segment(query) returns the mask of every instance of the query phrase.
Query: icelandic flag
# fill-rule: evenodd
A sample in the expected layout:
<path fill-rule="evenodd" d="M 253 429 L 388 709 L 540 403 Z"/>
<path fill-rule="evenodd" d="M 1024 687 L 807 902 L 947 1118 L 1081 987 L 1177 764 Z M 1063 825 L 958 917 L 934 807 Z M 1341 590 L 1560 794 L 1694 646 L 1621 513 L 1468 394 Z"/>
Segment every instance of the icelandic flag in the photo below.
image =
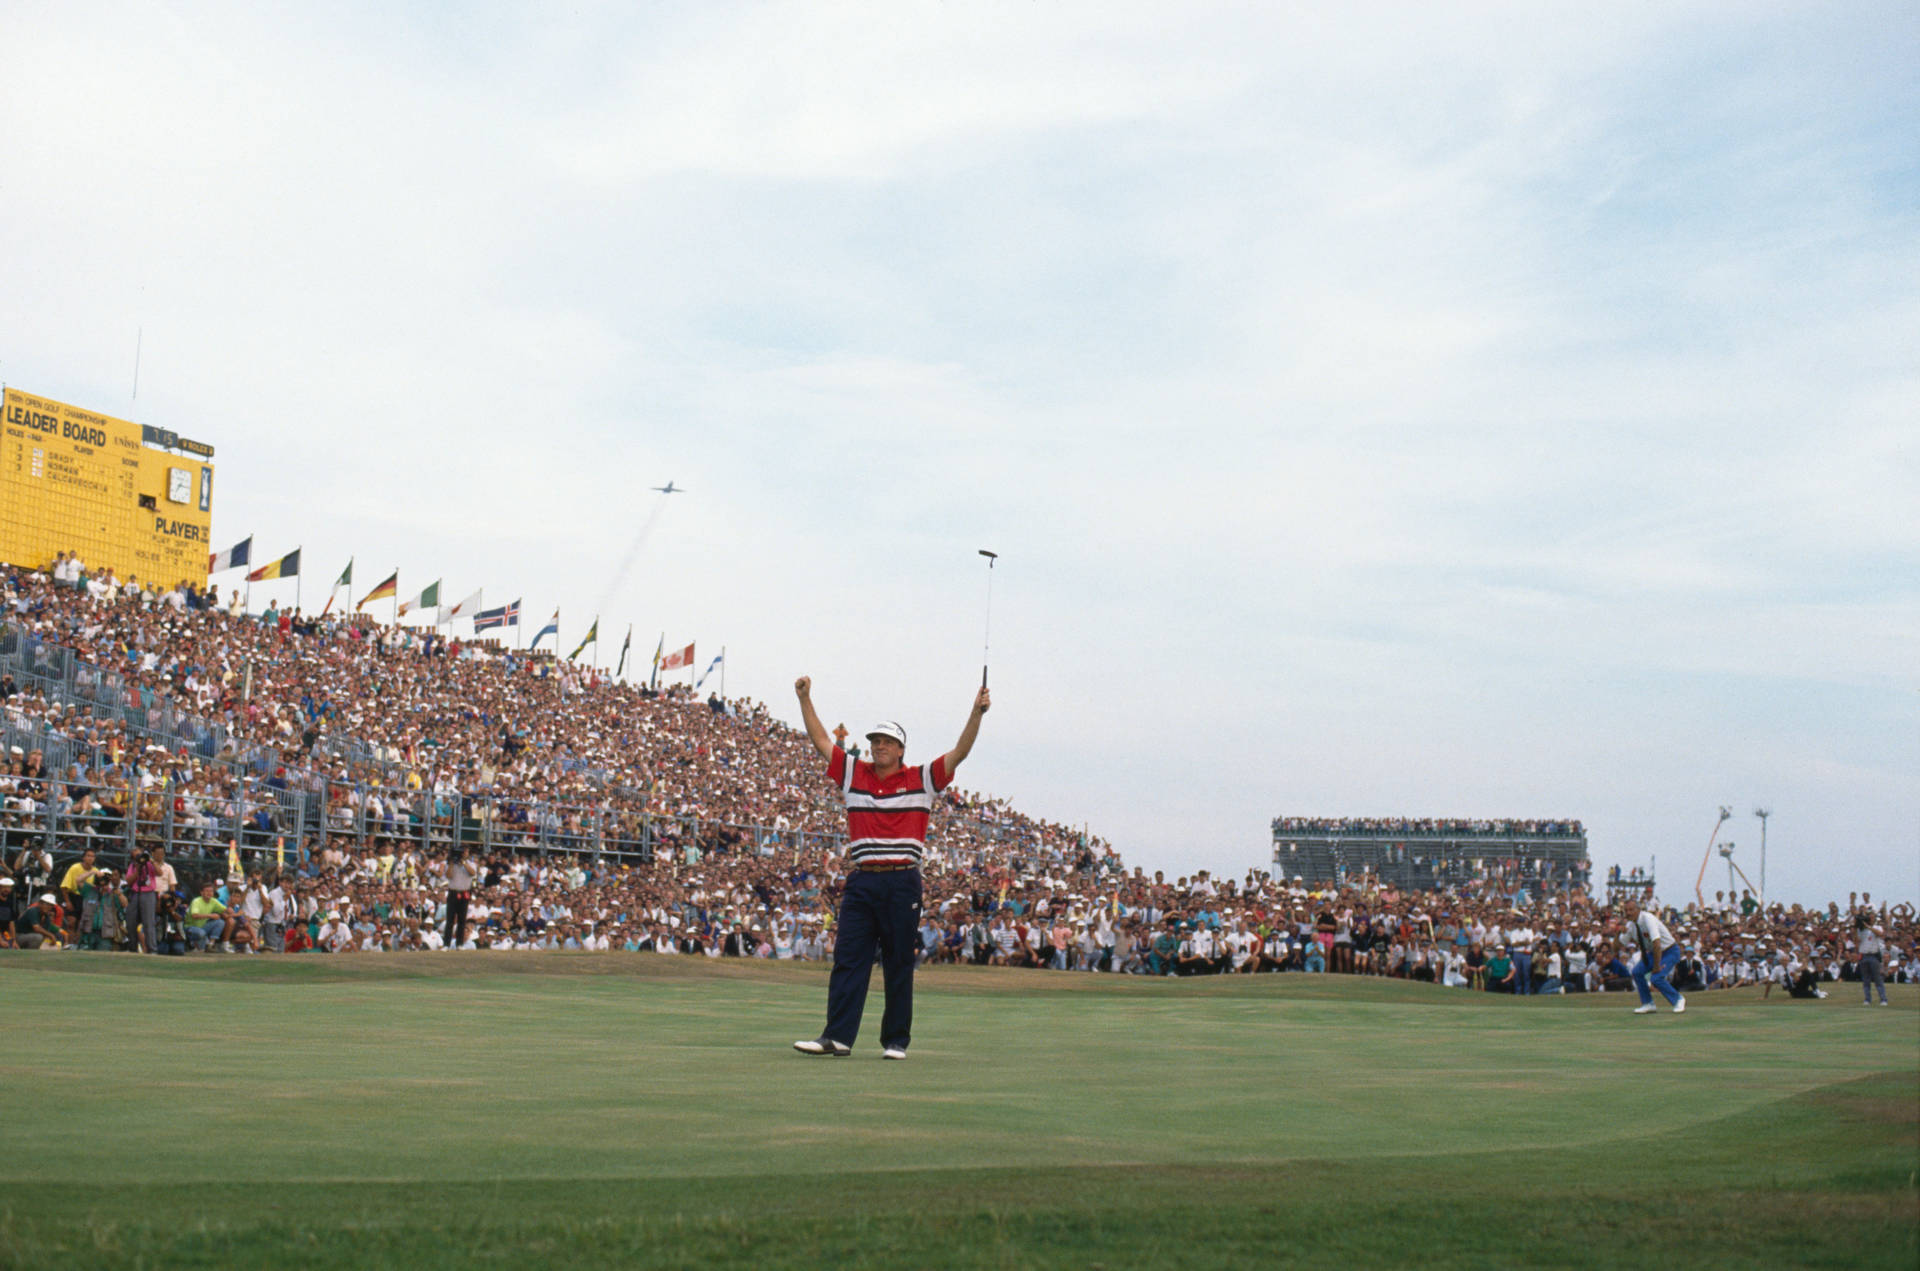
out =
<path fill-rule="evenodd" d="M 509 626 L 519 627 L 521 601 L 517 600 L 508 605 L 478 612 L 474 618 L 474 628 L 476 632 L 493 628 Z"/>
<path fill-rule="evenodd" d="M 252 536 L 250 536 L 223 552 L 211 553 L 208 573 L 218 573 L 234 568 L 246 566 L 250 563 Z"/>

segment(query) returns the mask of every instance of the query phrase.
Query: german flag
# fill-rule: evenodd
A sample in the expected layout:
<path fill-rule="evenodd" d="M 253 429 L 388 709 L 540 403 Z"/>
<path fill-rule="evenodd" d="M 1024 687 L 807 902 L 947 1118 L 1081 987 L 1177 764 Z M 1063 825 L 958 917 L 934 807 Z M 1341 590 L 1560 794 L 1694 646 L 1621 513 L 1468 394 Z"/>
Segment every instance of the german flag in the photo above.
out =
<path fill-rule="evenodd" d="M 356 608 L 361 608 L 376 600 L 393 598 L 397 593 L 397 584 L 398 574 L 396 570 L 392 575 L 375 588 L 360 601 Z"/>
<path fill-rule="evenodd" d="M 293 577 L 298 575 L 301 551 L 297 549 L 287 555 L 250 572 L 246 577 L 249 582 Z"/>

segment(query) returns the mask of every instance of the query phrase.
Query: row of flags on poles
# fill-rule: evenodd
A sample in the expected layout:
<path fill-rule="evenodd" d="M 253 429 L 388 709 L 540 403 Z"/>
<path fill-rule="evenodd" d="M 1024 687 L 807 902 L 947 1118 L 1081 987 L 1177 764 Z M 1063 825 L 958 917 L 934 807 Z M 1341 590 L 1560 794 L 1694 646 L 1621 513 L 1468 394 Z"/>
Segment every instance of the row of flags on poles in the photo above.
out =
<path fill-rule="evenodd" d="M 452 606 L 443 604 L 441 579 L 407 600 L 398 599 L 398 568 L 358 600 L 354 612 L 382 599 L 396 601 L 396 617 L 432 610 L 436 626 L 461 618 L 471 618 L 475 633 L 511 627 L 518 631 L 521 625 L 521 600 L 493 608 L 483 608 L 483 590 L 478 590 Z M 301 548 L 247 572 L 247 582 L 299 577 Z M 695 664 L 695 642 L 669 652 L 665 649 L 663 633 L 652 660 L 653 674 L 692 668 Z M 225 551 L 210 554 L 209 574 L 252 565 L 252 535 Z M 342 588 L 352 597 L 354 561 L 350 561 L 332 587 L 322 615 L 330 611 Z M 560 613 L 557 608 L 550 620 L 536 632 L 527 647 L 533 651 L 550 634 L 558 646 Z M 575 662 L 588 647 L 599 648 L 598 615 L 567 660 Z M 615 678 L 624 673 L 631 646 L 632 628 L 630 624 L 621 648 Z M 724 665 L 724 649 L 707 666 L 693 685 L 697 691 L 714 671 Z"/>

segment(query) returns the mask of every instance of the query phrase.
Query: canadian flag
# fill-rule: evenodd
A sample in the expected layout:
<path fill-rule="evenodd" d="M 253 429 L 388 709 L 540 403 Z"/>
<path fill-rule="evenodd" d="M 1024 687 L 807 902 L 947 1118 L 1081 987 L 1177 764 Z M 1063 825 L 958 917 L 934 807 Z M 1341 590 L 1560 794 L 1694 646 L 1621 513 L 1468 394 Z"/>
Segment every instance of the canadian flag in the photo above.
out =
<path fill-rule="evenodd" d="M 694 661 L 694 644 L 690 643 L 683 648 L 665 656 L 659 665 L 662 671 L 691 667 Z"/>

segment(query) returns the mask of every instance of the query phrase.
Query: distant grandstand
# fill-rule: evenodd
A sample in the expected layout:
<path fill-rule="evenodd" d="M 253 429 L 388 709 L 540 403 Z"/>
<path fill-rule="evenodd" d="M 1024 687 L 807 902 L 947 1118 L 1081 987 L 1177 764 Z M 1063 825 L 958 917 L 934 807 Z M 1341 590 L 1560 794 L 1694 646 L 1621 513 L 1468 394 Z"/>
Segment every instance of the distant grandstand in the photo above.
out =
<path fill-rule="evenodd" d="M 1536 893 L 1587 886 L 1591 868 L 1584 825 L 1578 820 L 1488 820 L 1433 818 L 1338 818 L 1282 816 L 1272 820 L 1274 874 L 1310 884 L 1338 884 L 1367 877 L 1402 888 L 1430 889 L 1490 881 Z"/>

